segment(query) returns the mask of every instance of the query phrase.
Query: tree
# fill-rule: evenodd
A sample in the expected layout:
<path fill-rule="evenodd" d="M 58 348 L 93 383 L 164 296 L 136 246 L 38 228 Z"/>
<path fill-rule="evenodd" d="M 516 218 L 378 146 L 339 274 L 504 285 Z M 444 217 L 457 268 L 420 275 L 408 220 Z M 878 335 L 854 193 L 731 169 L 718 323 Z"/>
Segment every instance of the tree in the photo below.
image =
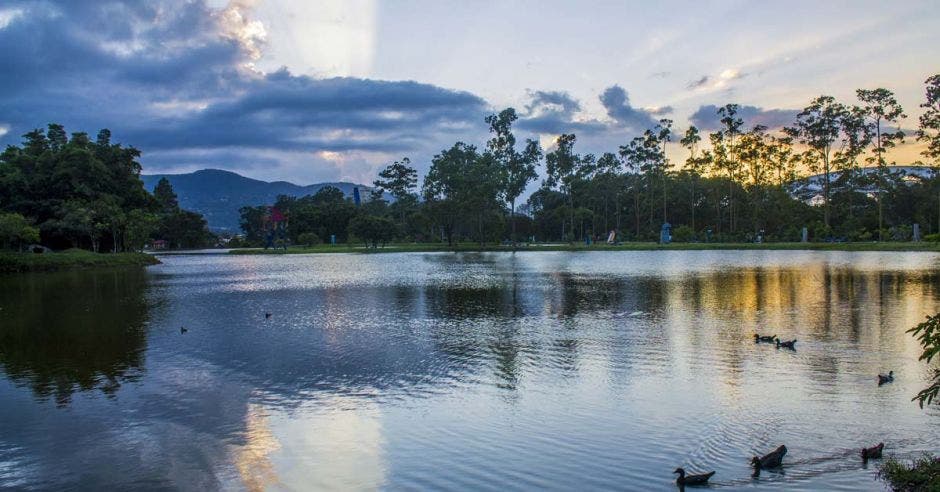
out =
<path fill-rule="evenodd" d="M 493 155 L 497 164 L 501 167 L 503 176 L 502 191 L 503 197 L 510 203 L 511 241 L 514 248 L 516 244 L 515 215 L 515 205 L 516 201 L 529 183 L 537 178 L 536 165 L 543 155 L 537 141 L 527 139 L 525 149 L 520 153 L 515 148 L 516 139 L 511 130 L 512 123 L 517 120 L 518 116 L 513 108 L 507 108 L 498 114 L 487 116 L 485 120 L 490 126 L 490 132 L 495 135 L 487 144 L 487 148 Z"/>
<path fill-rule="evenodd" d="M 907 331 L 917 338 L 924 349 L 919 359 L 929 364 L 936 355 L 940 354 L 940 313 L 933 316 L 928 316 L 927 320 Z M 924 404 L 930 404 L 940 393 L 940 370 L 934 369 L 933 383 L 929 386 L 918 393 L 912 400 L 918 401 L 922 408 Z"/>
<path fill-rule="evenodd" d="M 921 154 L 929 159 L 933 159 L 935 162 L 940 163 L 940 74 L 936 74 L 925 80 L 926 90 L 926 101 L 919 106 L 924 109 L 924 113 L 919 117 L 919 128 L 916 133 L 918 141 L 926 142 L 927 147 Z"/>
<path fill-rule="evenodd" d="M 410 159 L 405 157 L 400 161 L 396 161 L 388 166 L 379 173 L 380 180 L 374 180 L 374 187 L 385 190 L 392 194 L 396 199 L 398 206 L 400 218 L 400 224 L 404 227 L 406 208 L 414 203 L 414 198 L 417 182 L 417 172 L 414 168 L 410 167 Z"/>
<path fill-rule="evenodd" d="M 141 209 L 135 209 L 130 211 L 126 215 L 123 243 L 125 249 L 133 251 L 138 251 L 142 250 L 151 236 L 156 230 L 158 226 L 158 217 L 154 214 Z"/>
<path fill-rule="evenodd" d="M 836 102 L 833 97 L 824 95 L 816 98 L 798 114 L 795 126 L 785 129 L 787 133 L 808 147 L 806 155 L 812 170 L 823 174 L 824 223 L 826 228 L 830 227 L 830 179 L 832 168 L 832 158 L 833 145 L 839 137 L 842 129 L 842 122 L 847 113 L 847 109 L 843 104 Z"/>
<path fill-rule="evenodd" d="M 480 155 L 475 146 L 457 142 L 454 146 L 434 156 L 431 167 L 425 177 L 422 189 L 426 207 L 433 219 L 441 228 L 449 245 L 453 245 L 455 233 L 460 223 L 472 215 L 476 219 L 478 240 L 484 241 L 483 221 L 488 218 L 487 210 L 491 210 L 498 206 L 499 188 L 502 180 L 492 154 Z"/>
<path fill-rule="evenodd" d="M 154 189 L 153 194 L 163 213 L 172 213 L 179 209 L 179 205 L 177 196 L 167 178 L 161 177 Z"/>
<path fill-rule="evenodd" d="M 9 249 L 32 243 L 39 243 L 39 230 L 31 225 L 26 218 L 19 214 L 15 213 L 0 213 L 0 244 L 5 249 Z"/>
<path fill-rule="evenodd" d="M 701 172 L 702 161 L 698 158 L 697 154 L 698 146 L 701 141 L 701 137 L 698 128 L 693 125 L 688 128 L 683 136 L 680 140 L 680 144 L 689 150 L 689 156 L 686 162 L 686 170 L 690 173 L 692 178 L 690 194 L 690 202 L 691 228 L 693 235 L 695 230 L 695 214 L 696 202 L 695 183 Z"/>
<path fill-rule="evenodd" d="M 378 248 L 380 244 L 387 243 L 394 236 L 396 227 L 394 222 L 387 218 L 362 214 L 353 218 L 349 224 L 349 233 L 363 240 L 369 246 L 373 248 Z"/>
<path fill-rule="evenodd" d="M 667 222 L 667 204 L 666 181 L 666 176 L 669 170 L 669 166 L 666 154 L 666 145 L 671 139 L 671 128 L 673 121 L 669 119 L 661 119 L 656 127 L 656 138 L 661 146 L 661 150 L 659 154 L 660 158 L 659 160 L 658 171 L 662 179 L 663 213 L 663 223 Z"/>
<path fill-rule="evenodd" d="M 743 124 L 743 119 L 737 116 L 739 109 L 739 104 L 727 104 L 717 110 L 720 121 L 724 126 L 724 130 L 718 133 L 722 141 L 726 146 L 727 150 L 727 154 L 714 154 L 717 155 L 727 155 L 727 160 L 719 161 L 719 166 L 724 168 L 728 172 L 729 184 L 729 227 L 731 232 L 735 231 L 736 222 L 735 218 L 734 183 L 738 178 L 738 162 L 736 158 L 736 137 L 740 132 L 740 128 Z"/>
<path fill-rule="evenodd" d="M 882 123 L 891 124 L 899 124 L 900 119 L 906 118 L 902 108 L 891 91 L 883 88 L 869 90 L 860 89 L 856 91 L 857 97 L 864 105 L 861 111 L 856 113 L 868 119 L 869 123 L 866 127 L 868 140 L 874 145 L 875 161 L 878 168 L 879 181 L 878 185 L 879 231 L 879 240 L 883 240 L 882 236 L 883 226 L 883 209 L 881 196 L 884 185 L 884 177 L 887 165 L 884 155 L 887 149 L 895 147 L 897 142 L 903 142 L 904 134 L 899 128 L 894 132 L 882 132 Z M 846 120 L 853 121 L 847 115 Z M 843 124 L 843 126 L 853 126 Z"/>
<path fill-rule="evenodd" d="M 572 189 L 575 182 L 579 176 L 584 159 L 580 155 L 573 153 L 573 147 L 577 139 L 574 134 L 562 134 L 556 140 L 556 149 L 545 156 L 547 177 L 543 185 L 552 188 L 556 187 L 567 197 L 569 221 L 571 234 L 568 238 L 569 242 L 575 238 L 574 222 L 574 203 Z"/>

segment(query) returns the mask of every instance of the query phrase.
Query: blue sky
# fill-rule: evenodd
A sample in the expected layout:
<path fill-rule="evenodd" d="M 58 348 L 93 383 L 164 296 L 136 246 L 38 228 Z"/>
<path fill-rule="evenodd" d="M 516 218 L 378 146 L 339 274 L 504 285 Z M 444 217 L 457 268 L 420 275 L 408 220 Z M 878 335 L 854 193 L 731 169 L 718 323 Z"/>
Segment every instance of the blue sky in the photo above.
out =
<path fill-rule="evenodd" d="M 230 169 L 255 178 L 303 183 L 331 180 L 371 181 L 382 165 L 407 155 L 423 172 L 433 154 L 459 140 L 482 145 L 486 138 L 485 115 L 511 105 L 523 116 L 517 125 L 518 136 L 537 138 L 547 147 L 559 132 L 576 132 L 579 152 L 611 152 L 661 117 L 672 118 L 680 131 L 691 123 L 707 128 L 713 124 L 713 106 L 734 102 L 745 106 L 746 123 L 779 126 L 819 93 L 853 104 L 855 88 L 887 87 L 895 92 L 915 125 L 925 77 L 940 71 L 940 12 L 935 2 L 755 2 L 365 1 L 177 1 L 12 1 L 0 6 L 0 144 L 17 143 L 21 134 L 55 120 L 71 130 L 93 132 L 108 126 L 119 141 L 142 148 L 145 172 L 177 172 L 209 167 Z M 898 161 L 910 161 L 917 149 L 911 144 L 895 153 Z"/>

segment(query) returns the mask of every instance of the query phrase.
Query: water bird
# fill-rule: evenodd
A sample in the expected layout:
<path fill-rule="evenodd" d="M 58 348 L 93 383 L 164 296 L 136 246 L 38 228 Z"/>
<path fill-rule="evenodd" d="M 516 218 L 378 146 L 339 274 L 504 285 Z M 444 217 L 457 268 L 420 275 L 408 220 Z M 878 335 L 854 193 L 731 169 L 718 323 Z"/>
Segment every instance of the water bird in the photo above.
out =
<path fill-rule="evenodd" d="M 702 474 L 696 474 L 686 475 L 686 471 L 682 467 L 678 467 L 673 473 L 679 474 L 679 476 L 676 480 L 676 484 L 681 487 L 688 485 L 702 485 L 707 484 L 708 480 L 717 472 L 713 471 Z"/>
<path fill-rule="evenodd" d="M 273 314 L 269 312 L 265 312 L 265 319 L 269 319 L 272 315 Z"/>
<path fill-rule="evenodd" d="M 888 371 L 890 372 L 886 375 L 879 374 L 878 377 L 878 382 L 879 386 L 893 381 L 894 380 L 893 371 Z"/>
<path fill-rule="evenodd" d="M 762 457 L 753 457 L 751 461 L 752 466 L 755 468 L 755 473 L 759 473 L 760 469 L 776 468 L 781 466 L 783 457 L 787 454 L 787 449 L 785 445 L 781 445 L 773 451 Z"/>
<path fill-rule="evenodd" d="M 188 329 L 182 326 L 180 328 L 180 334 L 183 334 L 187 332 L 188 330 Z"/>
<path fill-rule="evenodd" d="M 882 457 L 882 453 L 884 446 L 883 442 L 875 446 L 868 448 L 863 448 L 861 452 L 861 456 L 864 462 L 870 459 L 877 459 Z"/>
<path fill-rule="evenodd" d="M 754 334 L 755 342 L 773 342 L 777 339 L 776 335 L 766 336 L 762 336 L 758 334 Z"/>
<path fill-rule="evenodd" d="M 789 341 L 785 341 L 781 342 L 778 338 L 776 341 L 776 347 L 779 348 L 784 348 L 795 349 L 795 344 L 797 341 L 796 339 Z"/>

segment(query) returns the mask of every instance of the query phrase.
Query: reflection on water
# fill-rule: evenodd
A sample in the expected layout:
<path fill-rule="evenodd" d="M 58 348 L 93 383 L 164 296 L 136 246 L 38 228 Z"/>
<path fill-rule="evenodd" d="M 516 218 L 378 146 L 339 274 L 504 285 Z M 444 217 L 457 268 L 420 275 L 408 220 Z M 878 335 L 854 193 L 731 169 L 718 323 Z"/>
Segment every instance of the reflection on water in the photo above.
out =
<path fill-rule="evenodd" d="M 674 489 L 672 469 L 716 469 L 715 487 L 791 490 L 880 490 L 873 467 L 863 468 L 856 449 L 885 440 L 887 453 L 906 457 L 935 447 L 940 433 L 940 411 L 920 409 L 909 400 L 930 374 L 906 329 L 940 308 L 940 255 L 920 253 L 744 252 L 626 252 L 616 253 L 427 254 L 270 256 L 173 256 L 144 272 L 0 277 L 0 369 L 0 486 L 41 488 L 352 489 Z M 790 448 L 785 471 L 751 479 L 748 458 L 784 443 Z M 795 352 L 753 342 L 754 332 L 799 340 Z M 894 369 L 897 382 L 878 388 L 874 375 Z"/>
<path fill-rule="evenodd" d="M 115 395 L 123 383 L 139 380 L 141 376 L 143 356 L 146 340 L 144 324 L 147 318 L 147 305 L 144 299 L 146 276 L 142 271 L 112 271 L 108 272 L 73 272 L 31 276 L 18 276 L 0 281 L 0 306 L 4 324 L 0 332 L 0 366 L 8 378 L 18 384 L 28 386 L 40 398 L 52 398 L 60 405 L 67 405 L 74 391 L 99 390 L 107 395 Z"/>

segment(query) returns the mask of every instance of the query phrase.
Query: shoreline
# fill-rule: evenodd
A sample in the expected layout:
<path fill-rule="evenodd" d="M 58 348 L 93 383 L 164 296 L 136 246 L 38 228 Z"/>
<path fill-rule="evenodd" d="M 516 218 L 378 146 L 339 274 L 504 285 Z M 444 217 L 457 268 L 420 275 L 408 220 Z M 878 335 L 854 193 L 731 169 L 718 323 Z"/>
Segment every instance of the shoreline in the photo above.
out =
<path fill-rule="evenodd" d="M 791 243 L 673 243 L 666 245 L 649 242 L 633 242 L 616 245 L 599 244 L 591 245 L 558 243 L 519 245 L 514 251 L 564 251 L 573 252 L 596 251 L 685 251 L 733 250 L 846 251 L 929 252 L 940 252 L 940 243 L 924 242 L 804 243 L 795 242 Z M 244 255 L 322 254 L 345 253 L 380 254 L 385 253 L 422 252 L 513 252 L 512 247 L 501 245 L 488 245 L 480 246 L 474 243 L 462 243 L 449 247 L 445 244 L 437 243 L 395 243 L 375 249 L 357 245 L 318 245 L 313 247 L 291 246 L 288 251 L 256 248 L 238 248 L 229 250 L 227 254 Z"/>
<path fill-rule="evenodd" d="M 56 253 L 45 253 L 41 254 L 12 252 L 0 252 L 0 274 L 6 274 L 25 273 L 107 268 L 114 267 L 137 267 L 153 265 L 161 263 L 159 259 L 150 254 L 133 252 L 117 253 L 96 253 L 89 251 L 74 249 Z"/>

